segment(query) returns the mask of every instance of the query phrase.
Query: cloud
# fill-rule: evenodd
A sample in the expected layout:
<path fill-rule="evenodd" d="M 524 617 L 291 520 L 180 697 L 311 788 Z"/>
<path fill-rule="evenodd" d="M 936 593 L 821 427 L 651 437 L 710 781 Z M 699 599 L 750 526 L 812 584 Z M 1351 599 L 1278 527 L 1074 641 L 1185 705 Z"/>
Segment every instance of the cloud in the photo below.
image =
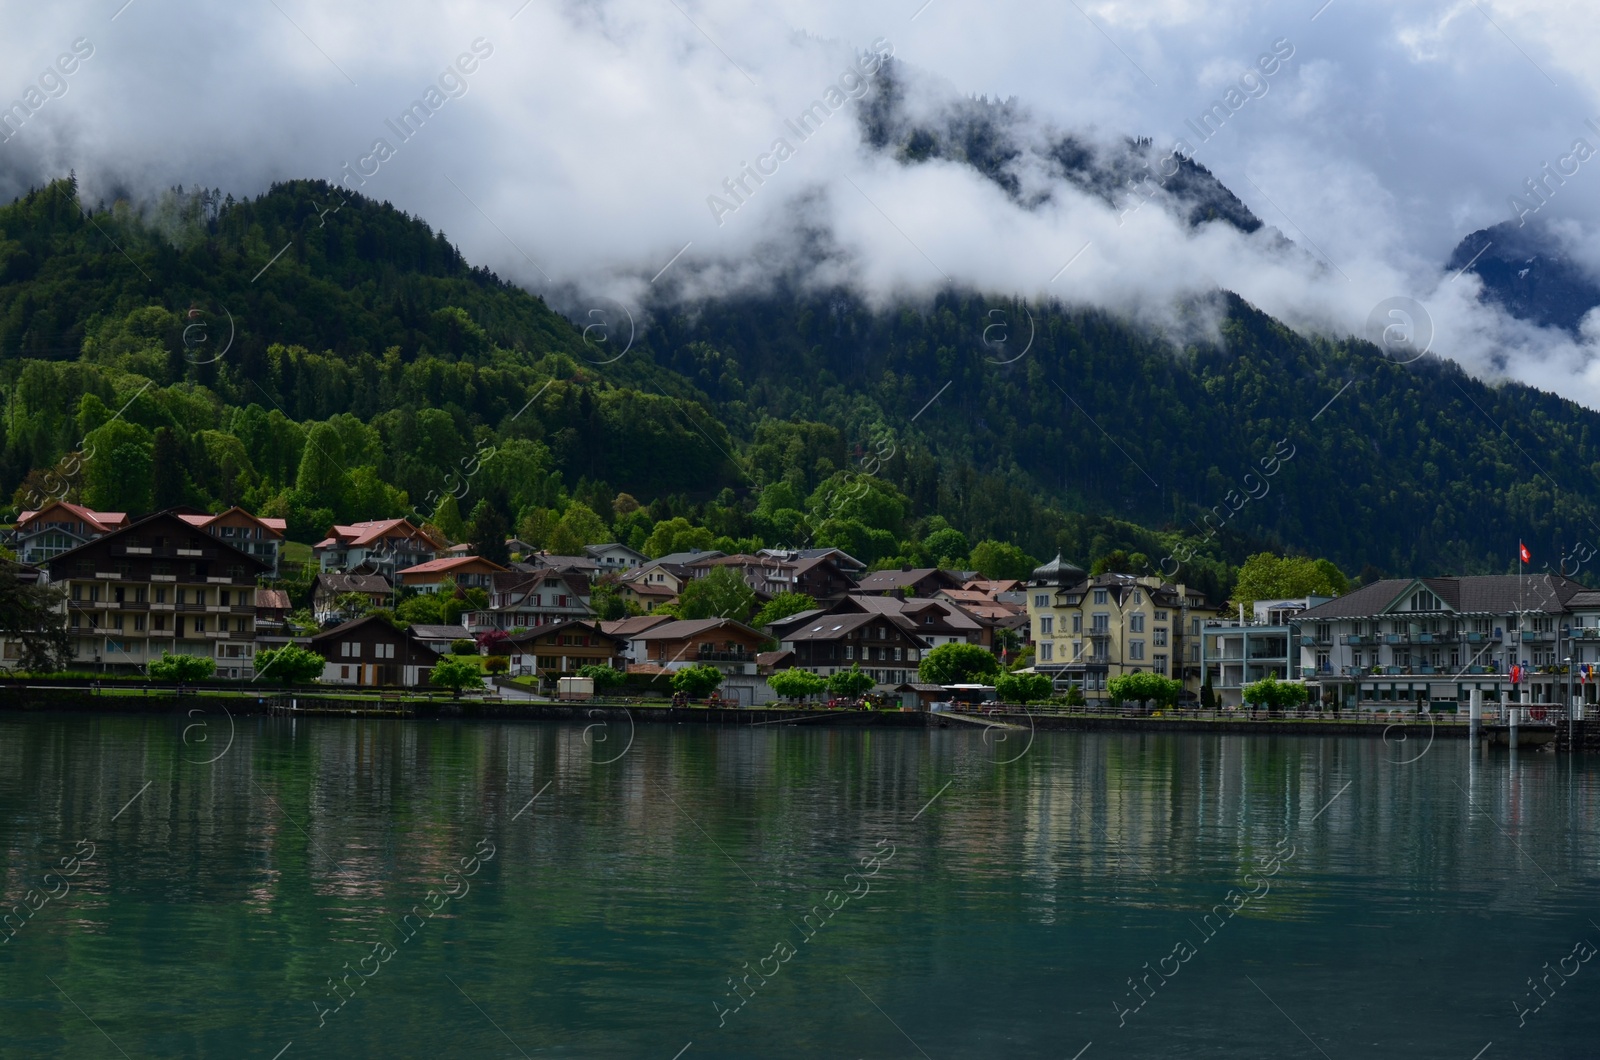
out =
<path fill-rule="evenodd" d="M 945 0 L 877 5 L 711 0 L 580 2 L 462 0 L 445 9 L 420 1 L 243 5 L 137 0 L 112 19 L 117 3 L 31 5 L 11 12 L 0 45 L 0 103 L 25 89 L 74 40 L 90 38 L 96 54 L 0 151 L 0 193 L 77 169 L 87 201 L 196 183 L 250 195 L 288 177 L 335 178 L 386 140 L 396 149 L 359 190 L 424 218 L 461 245 L 468 257 L 576 309 L 589 294 L 638 300 L 665 290 L 690 298 L 789 280 L 854 284 L 874 298 L 922 297 L 944 283 L 1106 306 L 1160 328 L 1193 328 L 1192 306 L 1226 287 L 1300 329 L 1353 333 L 1380 299 L 1403 294 L 1424 302 L 1439 328 L 1433 348 L 1479 373 L 1519 378 L 1597 405 L 1595 342 L 1529 327 L 1476 304 L 1474 277 L 1451 278 L 1441 265 L 1466 234 L 1512 218 L 1506 200 L 1600 115 L 1599 24 L 1582 4 L 1546 0 L 1425 3 L 1399 10 L 1375 0 L 1335 0 L 1329 7 L 1207 0 L 970 8 Z M 1291 42 L 1295 57 L 1207 143 L 1193 142 L 1198 157 L 1263 220 L 1299 246 L 1214 224 L 1193 229 L 1156 201 L 1119 217 L 1126 205 L 1062 180 L 1044 148 L 1066 132 L 1103 153 L 1135 135 L 1153 138 L 1152 158 L 1193 133 L 1189 124 L 1280 41 Z M 932 120 L 966 94 L 1015 99 L 1017 197 L 957 161 L 904 166 L 866 145 L 853 114 L 834 113 L 802 142 L 788 126 L 878 40 L 915 76 L 908 110 Z M 389 127 L 480 37 L 494 48 L 466 86 L 403 144 Z M 1600 226 L 1600 165 L 1590 165 L 1541 211 L 1581 247 Z M 721 225 L 706 201 L 782 137 L 795 150 Z"/>

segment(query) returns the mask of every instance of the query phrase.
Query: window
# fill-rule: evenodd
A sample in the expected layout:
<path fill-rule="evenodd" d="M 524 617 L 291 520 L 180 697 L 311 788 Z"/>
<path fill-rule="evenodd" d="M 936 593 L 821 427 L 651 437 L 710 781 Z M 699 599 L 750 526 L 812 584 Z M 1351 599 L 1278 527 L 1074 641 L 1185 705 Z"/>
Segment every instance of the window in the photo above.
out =
<path fill-rule="evenodd" d="M 1133 660 L 1143 660 L 1145 656 L 1145 647 L 1143 639 L 1134 639 L 1129 641 L 1129 658 Z"/>
<path fill-rule="evenodd" d="M 1363 667 L 1363 653 L 1358 651 L 1352 653 L 1352 667 L 1359 669 Z"/>
<path fill-rule="evenodd" d="M 205 623 L 205 617 L 196 615 L 193 619 L 193 631 L 197 633 L 205 632 L 206 628 Z"/>
<path fill-rule="evenodd" d="M 1135 588 L 1133 592 L 1133 596 L 1132 601 L 1134 605 L 1138 605 L 1142 604 L 1143 600 L 1142 590 Z"/>
<path fill-rule="evenodd" d="M 340 675 L 341 679 L 348 679 L 350 676 L 350 668 L 347 664 L 340 667 Z"/>
<path fill-rule="evenodd" d="M 1324 673 L 1330 671 L 1330 657 L 1328 651 L 1318 651 L 1316 654 L 1316 670 L 1320 673 Z"/>
<path fill-rule="evenodd" d="M 1076 661 L 1082 655 L 1082 643 L 1079 639 L 1072 642 L 1072 661 Z"/>
<path fill-rule="evenodd" d="M 853 645 L 847 643 L 844 647 L 844 651 L 843 658 L 848 661 L 855 658 L 854 653 L 855 649 Z"/>
<path fill-rule="evenodd" d="M 1039 643 L 1039 660 L 1045 662 L 1053 661 L 1053 643 L 1047 641 Z"/>
<path fill-rule="evenodd" d="M 182 605 L 186 602 L 187 589 L 182 588 L 177 588 L 175 591 L 175 600 L 177 604 Z"/>
<path fill-rule="evenodd" d="M 146 630 L 147 621 L 145 615 L 136 615 L 134 618 L 134 632 L 142 632 Z"/>
<path fill-rule="evenodd" d="M 1165 676 L 1167 672 L 1167 666 L 1168 660 L 1166 655 L 1162 654 L 1153 655 L 1152 662 L 1152 669 L 1154 673 Z"/>
<path fill-rule="evenodd" d="M 1072 632 L 1076 634 L 1082 632 L 1082 613 L 1074 613 L 1072 616 Z"/>
<path fill-rule="evenodd" d="M 1092 632 L 1098 634 L 1104 634 L 1109 632 L 1109 613 L 1095 613 L 1092 617 Z"/>
<path fill-rule="evenodd" d="M 1201 634 L 1201 619 L 1197 618 L 1192 620 L 1191 635 L 1198 638 Z"/>
<path fill-rule="evenodd" d="M 1166 647 L 1168 643 L 1166 628 L 1155 628 L 1153 631 L 1153 645 L 1156 647 Z"/>
<path fill-rule="evenodd" d="M 1036 594 L 1034 598 L 1034 605 L 1038 608 L 1046 608 L 1050 606 L 1050 594 Z"/>
<path fill-rule="evenodd" d="M 154 589 L 154 602 L 160 604 L 165 604 L 167 596 L 167 589 L 158 587 Z"/>
<path fill-rule="evenodd" d="M 1053 616 L 1042 616 L 1039 621 L 1039 631 L 1041 636 L 1050 636 L 1053 632 Z"/>
<path fill-rule="evenodd" d="M 1108 592 L 1104 589 L 1095 589 L 1093 595 L 1093 602 L 1098 605 L 1105 605 L 1108 601 Z"/>
<path fill-rule="evenodd" d="M 1164 610 L 1156 610 L 1154 613 L 1154 621 L 1159 622 L 1164 622 L 1168 621 L 1168 612 Z"/>
<path fill-rule="evenodd" d="M 1145 626 L 1144 621 L 1145 617 L 1142 613 L 1134 613 L 1129 616 L 1129 628 L 1130 632 L 1143 633 Z"/>
<path fill-rule="evenodd" d="M 1411 601 L 1411 611 L 1439 611 L 1443 609 L 1441 602 L 1435 594 L 1427 590 L 1420 590 L 1412 594 Z"/>

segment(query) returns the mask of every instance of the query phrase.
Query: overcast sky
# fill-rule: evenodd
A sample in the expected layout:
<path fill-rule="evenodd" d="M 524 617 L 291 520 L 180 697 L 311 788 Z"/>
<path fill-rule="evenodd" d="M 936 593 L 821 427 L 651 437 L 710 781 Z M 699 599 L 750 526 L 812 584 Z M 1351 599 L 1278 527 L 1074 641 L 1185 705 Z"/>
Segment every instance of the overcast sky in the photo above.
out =
<path fill-rule="evenodd" d="M 1511 375 L 1600 407 L 1600 319 L 1581 345 L 1476 307 L 1474 277 L 1455 279 L 1441 266 L 1464 235 L 1514 217 L 1508 198 L 1584 138 L 1600 152 L 1600 93 L 1600 12 L 1580 0 L 1214 3 L 1203 0 L 1080 0 L 1057 4 L 900 0 L 891 3 L 698 0 L 379 2 L 70 0 L 0 10 L 0 103 L 39 87 L 43 103 L 0 151 L 0 192 L 77 169 L 87 203 L 122 190 L 138 196 L 180 182 L 253 196 L 276 180 L 368 171 L 362 191 L 422 217 L 462 246 L 467 256 L 574 310 L 599 292 L 635 301 L 660 269 L 690 295 L 761 283 L 777 269 L 798 265 L 881 298 L 922 296 L 950 279 L 993 291 L 1097 304 L 1162 324 L 1174 303 L 1223 286 L 1306 331 L 1359 332 L 1373 306 L 1390 295 L 1420 299 L 1438 330 L 1432 348 L 1483 374 L 1502 356 Z M 1255 213 L 1306 251 L 1287 256 L 1268 239 L 1210 229 L 1191 235 L 1157 209 L 1126 216 L 1073 193 L 1027 212 L 958 165 L 895 166 L 863 149 L 853 115 L 841 110 L 802 144 L 785 126 L 874 45 L 945 92 L 1018 98 L 1039 127 L 1098 137 L 1149 136 L 1164 150 L 1181 138 Z M 1600 154 L 1558 187 L 1538 216 L 1561 225 L 1574 251 L 1600 273 Z M 1187 126 L 1273 49 L 1294 53 L 1207 143 Z M 715 216 L 706 199 L 784 136 L 796 149 L 736 212 Z M 442 104 L 406 142 L 390 127 L 433 84 Z M 44 71 L 85 39 L 94 51 L 60 84 Z M 443 72 L 479 41 L 464 87 Z M 372 155 L 378 138 L 395 150 L 381 162 Z"/>

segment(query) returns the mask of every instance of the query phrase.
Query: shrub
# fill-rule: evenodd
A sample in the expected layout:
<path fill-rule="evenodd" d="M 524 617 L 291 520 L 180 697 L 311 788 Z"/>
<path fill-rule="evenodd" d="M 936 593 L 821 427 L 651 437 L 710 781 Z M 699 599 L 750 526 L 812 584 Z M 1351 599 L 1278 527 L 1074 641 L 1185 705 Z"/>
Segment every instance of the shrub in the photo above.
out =
<path fill-rule="evenodd" d="M 153 660 L 148 665 L 149 676 L 157 680 L 167 680 L 183 682 L 191 682 L 203 680 L 213 676 L 216 668 L 214 658 L 183 654 L 174 655 L 164 651 L 161 658 Z"/>
<path fill-rule="evenodd" d="M 478 647 L 475 641 L 470 638 L 457 638 L 450 642 L 449 648 L 451 655 L 464 656 L 478 654 Z"/>

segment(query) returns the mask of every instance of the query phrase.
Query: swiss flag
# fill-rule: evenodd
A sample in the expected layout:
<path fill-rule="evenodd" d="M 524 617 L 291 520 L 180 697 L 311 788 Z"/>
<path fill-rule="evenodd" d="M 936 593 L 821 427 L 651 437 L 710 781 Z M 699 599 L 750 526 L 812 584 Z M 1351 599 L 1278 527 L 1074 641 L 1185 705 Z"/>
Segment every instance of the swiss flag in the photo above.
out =
<path fill-rule="evenodd" d="M 1531 556 L 1529 551 L 1523 543 L 1519 541 L 1519 549 L 1520 559 L 1522 563 L 1526 564 L 1531 561 Z"/>

